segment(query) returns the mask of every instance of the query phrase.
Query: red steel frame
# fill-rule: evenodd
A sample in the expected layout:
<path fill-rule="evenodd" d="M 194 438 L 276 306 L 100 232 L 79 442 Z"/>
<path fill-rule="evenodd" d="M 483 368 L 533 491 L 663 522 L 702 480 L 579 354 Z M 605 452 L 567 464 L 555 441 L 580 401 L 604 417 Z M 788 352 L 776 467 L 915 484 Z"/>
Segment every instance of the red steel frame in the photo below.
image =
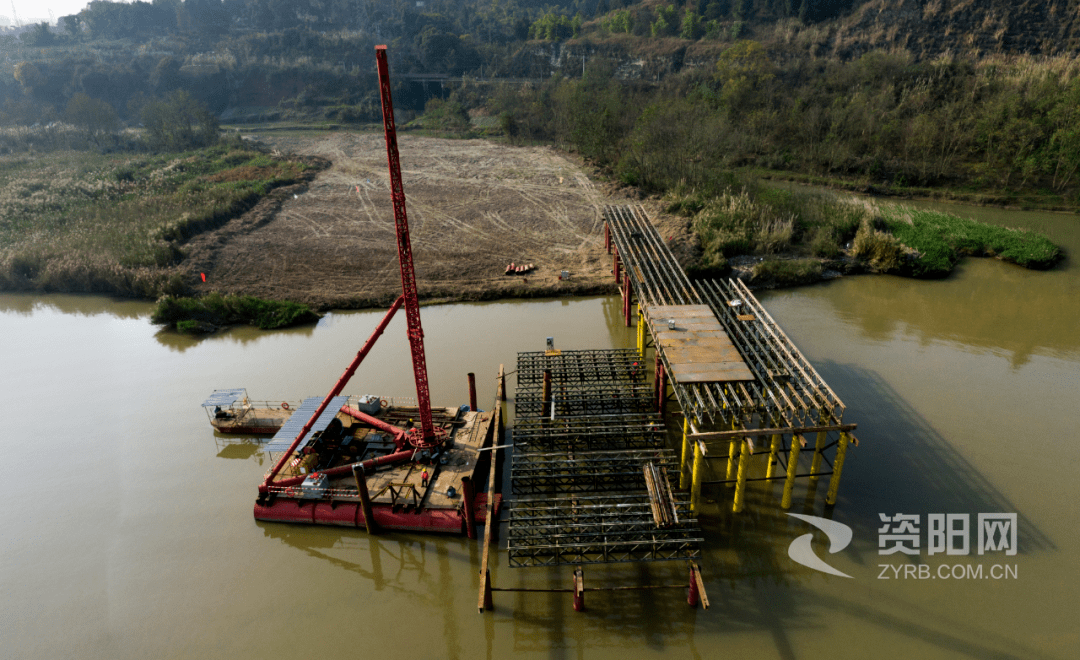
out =
<path fill-rule="evenodd" d="M 419 438 L 415 433 L 410 433 L 409 441 L 414 447 L 423 448 L 436 446 L 442 442 L 445 434 L 437 434 L 432 419 L 428 378 L 414 267 L 402 181 L 391 95 L 391 90 L 385 45 L 377 45 L 376 54 L 387 152 L 398 245 L 402 287 L 418 402 L 421 426 Z"/>

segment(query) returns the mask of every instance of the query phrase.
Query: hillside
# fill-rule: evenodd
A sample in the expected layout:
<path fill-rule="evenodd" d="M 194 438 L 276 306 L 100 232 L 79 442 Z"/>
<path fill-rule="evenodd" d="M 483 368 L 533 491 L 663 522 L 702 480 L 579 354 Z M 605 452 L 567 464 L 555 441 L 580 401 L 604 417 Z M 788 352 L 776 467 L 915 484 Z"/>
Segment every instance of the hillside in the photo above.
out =
<path fill-rule="evenodd" d="M 907 50 L 917 57 L 926 58 L 942 54 L 966 56 L 975 58 L 997 54 L 1062 55 L 1073 56 L 1080 52 L 1080 2 L 1076 0 L 872 0 L 862 5 L 849 16 L 836 22 L 831 53 L 842 58 L 853 58 L 875 49 Z"/>

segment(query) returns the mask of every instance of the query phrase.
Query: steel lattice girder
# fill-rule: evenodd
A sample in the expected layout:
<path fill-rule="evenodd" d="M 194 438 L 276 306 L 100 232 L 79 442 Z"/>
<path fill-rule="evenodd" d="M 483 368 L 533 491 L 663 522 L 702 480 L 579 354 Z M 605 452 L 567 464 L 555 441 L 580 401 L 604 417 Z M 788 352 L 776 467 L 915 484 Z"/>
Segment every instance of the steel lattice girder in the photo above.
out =
<path fill-rule="evenodd" d="M 620 381 L 642 381 L 647 374 L 641 356 L 634 349 L 614 349 L 610 350 L 581 350 L 565 351 L 551 355 L 544 352 L 523 352 L 518 354 L 517 375 L 518 390 L 542 387 L 544 371 L 550 371 L 553 383 L 574 383 L 583 384 L 594 382 L 609 384 Z"/>
<path fill-rule="evenodd" d="M 545 419 L 516 420 L 513 434 L 515 452 L 560 451 L 572 450 L 585 451 L 590 450 L 645 449 L 664 446 L 665 430 L 659 415 L 649 415 L 613 416 L 605 418 L 571 419 L 558 419 L 553 422 Z"/>
<path fill-rule="evenodd" d="M 674 473 L 678 470 L 678 459 L 674 451 L 667 449 L 650 450 L 531 453 L 515 454 L 511 474 L 512 491 L 516 495 L 528 495 L 622 491 L 645 489 L 643 466 L 651 462 Z"/>
<path fill-rule="evenodd" d="M 673 527 L 657 528 L 653 519 L 647 494 L 628 495 L 599 495 L 514 501 L 508 507 L 510 517 L 508 549 L 510 565 L 516 567 L 551 565 L 566 563 L 600 563 L 673 560 L 699 557 L 702 538 L 687 501 L 676 502 L 680 522 Z"/>
<path fill-rule="evenodd" d="M 576 392 L 554 391 L 550 401 L 544 401 L 539 392 L 516 396 L 515 405 L 516 415 L 520 417 L 550 417 L 554 411 L 555 420 L 568 417 L 573 417 L 641 413 L 652 412 L 656 406 L 651 385 L 643 385 L 637 388 L 614 392 L 592 392 L 588 393 Z"/>

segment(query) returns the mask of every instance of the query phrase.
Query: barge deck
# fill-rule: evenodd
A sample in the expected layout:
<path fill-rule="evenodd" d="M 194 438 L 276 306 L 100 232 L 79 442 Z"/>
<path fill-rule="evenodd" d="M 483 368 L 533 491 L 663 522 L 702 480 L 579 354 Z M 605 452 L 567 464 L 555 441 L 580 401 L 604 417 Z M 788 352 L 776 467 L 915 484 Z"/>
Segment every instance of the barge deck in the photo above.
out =
<path fill-rule="evenodd" d="M 393 454 L 397 450 L 390 435 L 343 412 L 347 397 L 337 397 L 315 423 L 309 440 L 286 454 L 284 467 L 271 480 L 255 505 L 254 517 L 261 521 L 319 524 L 373 529 L 437 532 L 476 535 L 468 526 L 486 522 L 487 494 L 473 492 L 472 483 L 485 481 L 491 454 L 480 450 L 493 444 L 497 436 L 492 413 L 453 408 L 433 409 L 433 418 L 448 434 L 448 439 L 436 450 L 414 450 L 413 460 L 374 469 L 361 467 Z M 289 426 L 297 419 L 302 426 L 320 400 L 308 398 L 278 435 L 289 441 L 275 439 L 265 447 L 272 454 L 287 451 L 295 432 Z M 380 420 L 405 420 L 406 431 L 419 412 L 415 407 L 390 405 L 372 416 Z M 365 512 L 365 498 L 370 508 L 370 518 Z M 496 495 L 495 512 L 500 506 Z"/>

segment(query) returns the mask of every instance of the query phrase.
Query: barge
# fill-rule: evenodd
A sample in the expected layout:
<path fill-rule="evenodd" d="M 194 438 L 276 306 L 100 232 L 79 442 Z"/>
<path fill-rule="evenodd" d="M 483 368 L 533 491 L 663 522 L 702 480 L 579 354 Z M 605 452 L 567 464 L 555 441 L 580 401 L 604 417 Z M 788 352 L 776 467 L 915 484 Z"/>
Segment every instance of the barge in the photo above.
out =
<path fill-rule="evenodd" d="M 497 433 L 493 414 L 463 407 L 431 409 L 432 421 L 446 436 L 441 444 L 428 448 L 411 447 L 406 438 L 418 428 L 419 407 L 396 405 L 374 397 L 366 411 L 349 405 L 350 397 L 336 396 L 330 401 L 323 412 L 316 418 L 306 439 L 293 447 L 293 439 L 323 401 L 319 398 L 306 399 L 265 448 L 282 468 L 275 473 L 269 470 L 254 509 L 254 517 L 261 521 L 340 526 L 357 528 L 475 534 L 475 525 L 486 521 L 487 493 L 476 493 L 473 484 L 485 482 L 491 455 L 482 449 L 495 441 Z"/>
<path fill-rule="evenodd" d="M 241 388 L 215 390 L 202 404 L 213 428 L 220 433 L 250 435 L 271 435 L 277 433 L 291 416 L 294 405 L 287 402 L 277 404 L 269 402 L 254 402 L 249 399 L 246 389 Z"/>

